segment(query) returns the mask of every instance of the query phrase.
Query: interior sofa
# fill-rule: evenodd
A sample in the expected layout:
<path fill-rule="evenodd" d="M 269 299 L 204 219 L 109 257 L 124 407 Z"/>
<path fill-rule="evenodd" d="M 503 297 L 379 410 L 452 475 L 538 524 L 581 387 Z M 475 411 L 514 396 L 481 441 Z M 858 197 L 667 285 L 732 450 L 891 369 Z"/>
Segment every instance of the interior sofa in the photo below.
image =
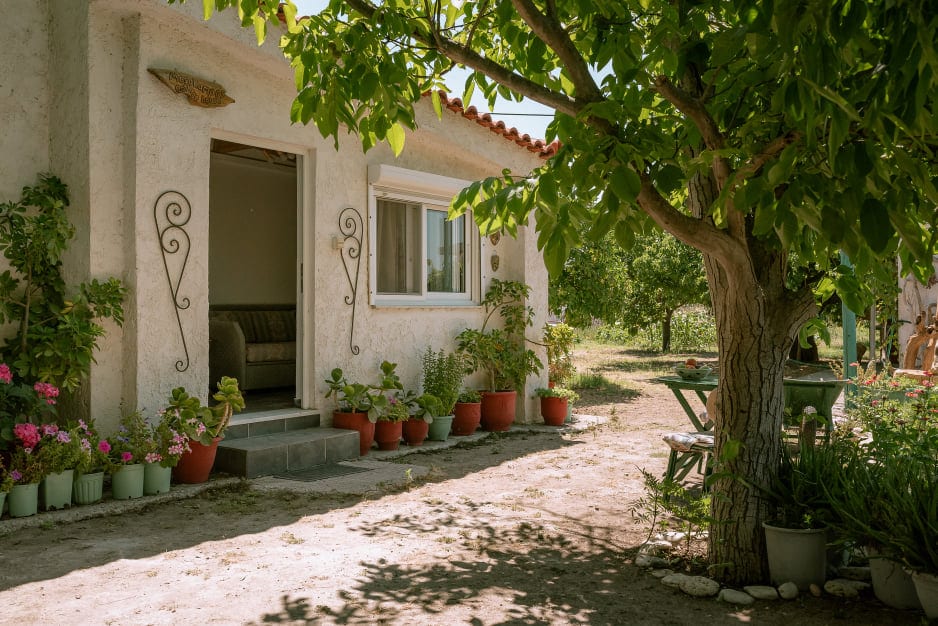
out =
<path fill-rule="evenodd" d="M 223 376 L 230 376 L 238 379 L 241 389 L 246 390 L 294 386 L 296 367 L 296 313 L 294 304 L 284 305 L 220 305 L 211 307 L 209 315 L 209 357 L 210 379 L 212 387 Z"/>

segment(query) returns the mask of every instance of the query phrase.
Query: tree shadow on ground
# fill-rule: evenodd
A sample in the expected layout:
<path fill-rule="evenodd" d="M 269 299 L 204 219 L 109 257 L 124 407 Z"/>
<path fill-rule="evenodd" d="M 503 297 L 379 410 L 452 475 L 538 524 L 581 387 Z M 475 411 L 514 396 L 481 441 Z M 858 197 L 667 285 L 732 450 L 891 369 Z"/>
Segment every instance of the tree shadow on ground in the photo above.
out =
<path fill-rule="evenodd" d="M 49 523 L 36 528 L 26 528 L 2 537 L 5 561 L 18 564 L 16 568 L 0 568 L 0 591 L 32 582 L 56 579 L 77 570 L 102 566 L 121 559 L 144 559 L 162 553 L 186 549 L 204 543 L 263 532 L 272 528 L 293 524 L 303 518 L 354 506 L 364 501 L 374 500 L 409 487 L 398 488 L 377 486 L 375 491 L 366 495 L 303 493 L 291 491 L 256 491 L 245 481 L 234 487 L 211 490 L 189 499 L 159 503 L 147 508 L 73 522 L 57 523 L 50 516 Z M 460 463 L 461 471 L 446 471 L 446 454 L 456 454 L 445 450 L 427 456 L 426 464 L 438 464 L 441 469 L 413 485 L 459 478 L 534 454 L 575 444 L 563 439 L 559 433 L 518 433 L 502 435 L 493 445 L 480 444 L 458 453 L 475 455 L 471 464 Z M 405 462 L 414 463 L 421 457 L 410 456 Z"/>
<path fill-rule="evenodd" d="M 478 504 L 463 501 L 456 505 L 437 508 L 431 516 L 396 515 L 351 529 L 367 537 L 402 529 L 433 541 L 443 537 L 459 543 L 461 558 L 437 558 L 425 566 L 378 561 L 359 563 L 364 570 L 351 587 L 339 591 L 340 606 L 312 606 L 308 599 L 283 597 L 284 608 L 280 613 L 263 615 L 256 623 L 282 623 L 297 619 L 297 610 L 308 611 L 300 619 L 308 623 L 367 624 L 376 623 L 408 623 L 414 607 L 419 607 L 421 623 L 433 623 L 435 615 L 445 624 L 443 613 L 456 604 L 466 608 L 458 623 L 478 624 L 491 622 L 480 617 L 483 604 L 497 601 L 504 611 L 503 624 L 559 624 L 628 623 L 627 613 L 638 617 L 643 611 L 626 607 L 632 586 L 645 584 L 627 561 L 630 551 L 602 536 L 611 534 L 610 529 L 596 530 L 559 516 L 546 523 L 519 520 L 513 529 L 499 529 L 481 522 L 486 513 Z M 574 541 L 569 533 L 578 533 Z"/>
<path fill-rule="evenodd" d="M 709 599 L 692 598 L 662 585 L 659 581 L 630 563 L 637 549 L 617 544 L 615 528 L 596 528 L 572 518 L 542 511 L 544 521 L 517 520 L 513 528 L 497 528 L 484 522 L 485 508 L 470 501 L 436 508 L 429 516 L 396 515 L 356 527 L 357 532 L 372 536 L 403 529 L 435 541 L 439 533 L 448 538 L 456 537 L 461 549 L 453 557 L 442 553 L 426 563 L 390 563 L 383 559 L 358 563 L 364 571 L 329 603 L 298 595 L 282 595 L 282 611 L 262 615 L 250 624 L 286 623 L 363 625 L 368 624 L 442 624 L 455 623 L 475 625 L 588 624 L 737 624 L 750 622 L 778 626 L 787 626 L 809 615 L 811 625 L 838 622 L 858 624 L 916 624 L 916 616 L 864 601 L 854 602 L 805 595 L 792 602 L 762 603 L 743 609 Z"/>

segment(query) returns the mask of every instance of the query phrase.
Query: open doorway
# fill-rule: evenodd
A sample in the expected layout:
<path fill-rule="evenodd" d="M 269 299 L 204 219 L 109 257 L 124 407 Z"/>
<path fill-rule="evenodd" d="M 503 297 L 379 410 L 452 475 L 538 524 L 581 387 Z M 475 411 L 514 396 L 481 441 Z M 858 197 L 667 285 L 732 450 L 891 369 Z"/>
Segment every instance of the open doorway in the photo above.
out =
<path fill-rule="evenodd" d="M 209 368 L 212 388 L 223 375 L 237 377 L 244 393 L 248 412 L 268 411 L 291 408 L 299 405 L 300 400 L 296 385 L 302 365 L 299 336 L 297 261 L 300 253 L 297 235 L 298 205 L 298 156 L 292 153 L 213 138 L 211 150 L 209 210 Z"/>

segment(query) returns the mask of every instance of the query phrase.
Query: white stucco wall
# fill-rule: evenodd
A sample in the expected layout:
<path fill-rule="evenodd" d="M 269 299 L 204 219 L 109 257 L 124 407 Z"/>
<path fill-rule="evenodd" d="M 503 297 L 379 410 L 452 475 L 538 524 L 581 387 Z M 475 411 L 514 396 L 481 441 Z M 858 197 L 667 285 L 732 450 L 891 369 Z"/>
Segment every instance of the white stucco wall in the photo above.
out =
<path fill-rule="evenodd" d="M 50 46 L 32 45 L 17 55 L 36 59 L 41 72 L 53 57 L 63 59 L 55 74 L 62 80 L 52 113 L 20 112 L 15 124 L 38 124 L 39 133 L 22 138 L 34 163 L 42 163 L 46 144 L 51 145 L 51 161 L 67 174 L 76 195 L 81 222 L 71 271 L 83 276 L 119 275 L 130 289 L 124 330 L 111 329 L 92 375 L 90 407 L 104 429 L 115 424 L 121 409 L 152 412 L 163 406 L 171 388 L 181 385 L 206 399 L 208 390 L 209 202 L 210 145 L 212 137 L 299 154 L 302 193 L 303 299 L 298 305 L 303 322 L 304 375 L 300 391 L 306 406 L 321 408 L 328 423 L 322 380 L 333 367 L 342 367 L 352 379 L 374 381 L 381 360 L 396 361 L 405 384 L 416 387 L 420 373 L 418 356 L 427 346 L 453 348 L 455 335 L 465 327 L 478 327 L 483 319 L 481 307 L 370 307 L 367 258 L 361 260 L 353 341 L 362 349 L 358 356 L 350 352 L 351 309 L 343 300 L 349 293 L 340 253 L 331 246 L 341 209 L 354 206 L 362 215 L 367 234 L 368 164 L 380 163 L 467 180 L 499 174 L 504 166 L 524 174 L 541 163 L 534 154 L 447 110 L 439 121 L 427 100 L 420 104 L 418 133 L 409 133 L 404 153 L 397 160 L 383 145 L 363 155 L 357 138 L 342 136 L 338 152 L 312 128 L 291 125 L 288 115 L 294 92 L 293 73 L 273 45 L 257 49 L 251 32 L 241 30 L 233 13 L 202 22 L 200 2 L 170 7 L 160 0 L 95 0 L 89 3 L 50 0 L 54 38 Z M 481 256 L 483 292 L 491 277 L 520 280 L 535 286 L 532 303 L 539 315 L 530 337 L 538 338 L 546 317 L 546 273 L 532 233 L 522 228 L 517 242 L 504 237 L 496 248 L 502 262 L 496 273 L 489 266 L 492 245 L 485 239 Z M 177 239 L 189 248 L 185 268 L 179 279 L 182 255 L 166 257 L 181 300 L 189 306 L 179 311 L 180 335 L 154 219 L 154 204 L 165 191 L 177 191 L 187 198 L 192 210 Z M 236 103 L 215 110 L 193 107 L 147 72 L 148 67 L 174 69 L 222 84 Z M 12 100 L 18 105 L 52 97 L 38 83 L 31 91 L 17 92 Z M 530 382 L 521 419 L 537 418 L 536 402 L 529 395 L 546 377 Z M 19 187 L 36 174 L 32 165 L 14 184 L 3 180 L 3 189 Z M 189 367 L 177 372 L 176 362 L 186 360 L 181 336 L 185 337 Z"/>
<path fill-rule="evenodd" d="M 0 23 L 0 40 L 6 44 L 0 58 L 0 130 L 0 195 L 1 202 L 18 200 L 23 186 L 35 184 L 37 173 L 48 171 L 49 165 L 49 77 L 50 67 L 48 2 L 44 0 L 6 0 L 3 4 L 4 16 Z"/>

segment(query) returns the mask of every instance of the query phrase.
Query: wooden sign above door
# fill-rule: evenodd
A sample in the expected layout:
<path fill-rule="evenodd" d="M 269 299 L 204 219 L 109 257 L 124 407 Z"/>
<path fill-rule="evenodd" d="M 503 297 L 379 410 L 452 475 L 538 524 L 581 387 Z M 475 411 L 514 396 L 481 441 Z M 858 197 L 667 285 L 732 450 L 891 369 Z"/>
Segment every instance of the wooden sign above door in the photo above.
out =
<path fill-rule="evenodd" d="M 236 101 L 227 95 L 224 87 L 217 83 L 199 78 L 174 70 L 154 68 L 148 68 L 148 72 L 152 74 L 175 93 L 185 95 L 190 104 L 205 108 L 223 107 Z"/>

